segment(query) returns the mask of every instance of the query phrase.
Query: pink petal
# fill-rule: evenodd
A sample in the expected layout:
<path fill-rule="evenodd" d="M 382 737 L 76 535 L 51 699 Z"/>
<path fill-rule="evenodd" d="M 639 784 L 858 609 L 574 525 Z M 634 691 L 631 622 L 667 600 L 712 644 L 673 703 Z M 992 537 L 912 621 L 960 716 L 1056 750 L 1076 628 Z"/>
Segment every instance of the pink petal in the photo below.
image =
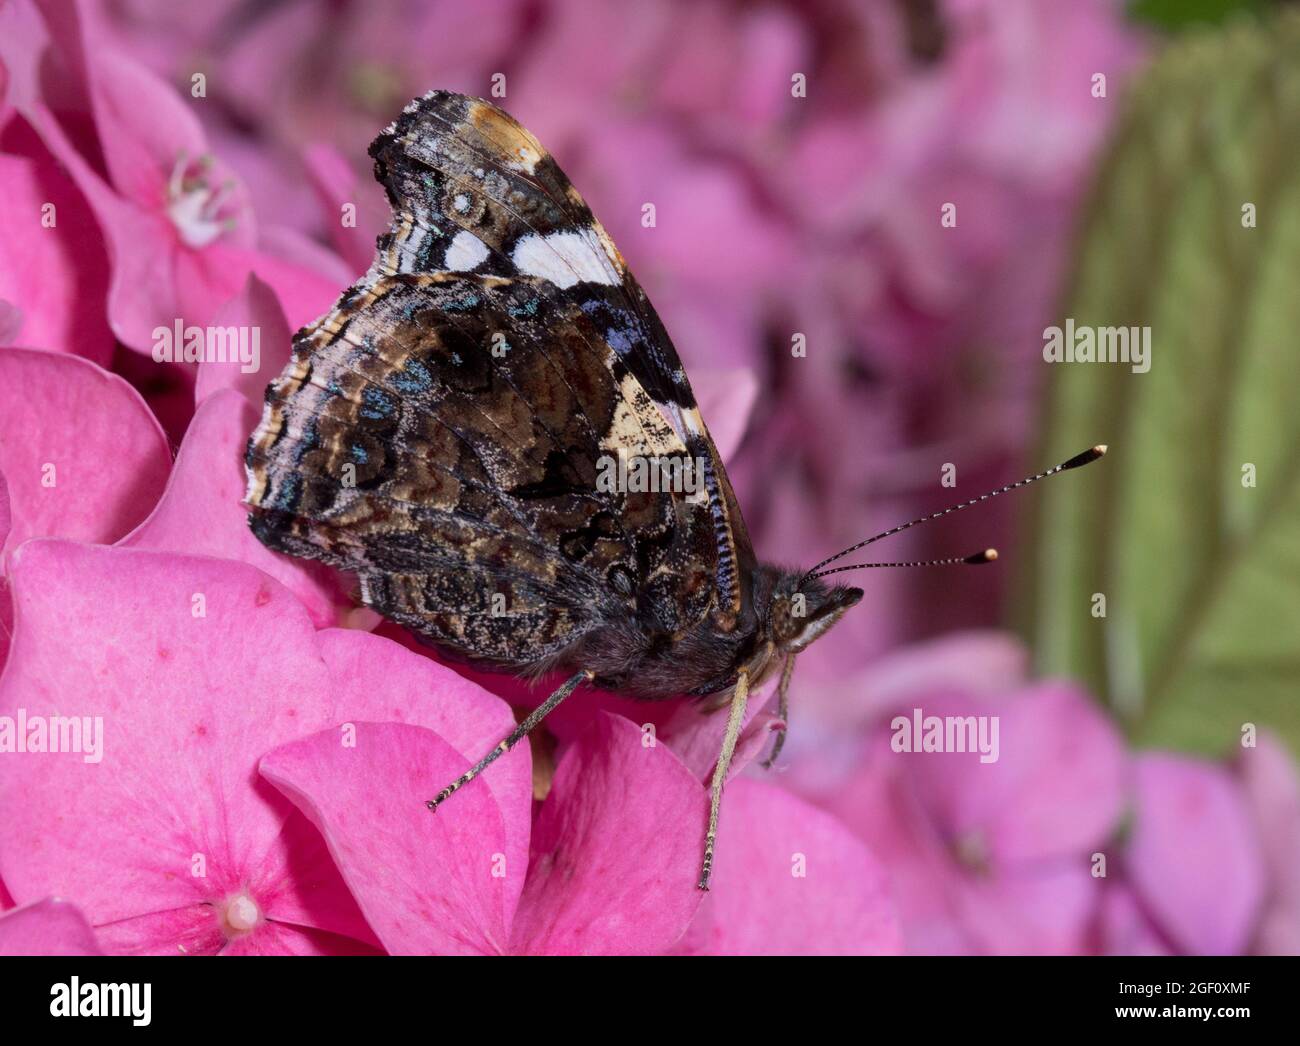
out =
<path fill-rule="evenodd" d="M 721 816 L 715 872 L 709 898 L 683 944 L 683 950 L 696 954 L 896 954 L 902 950 L 902 935 L 889 897 L 885 868 L 837 819 L 772 785 L 747 779 L 734 782 L 726 791 Z"/>
<path fill-rule="evenodd" d="M 12 514 L 7 482 L 0 471 L 0 548 L 3 548 L 12 524 Z"/>
<path fill-rule="evenodd" d="M 556 771 L 553 788 L 534 826 L 528 879 L 514 924 L 512 951 L 533 954 L 657 954 L 669 948 L 683 933 L 703 898 L 697 886 L 707 806 L 700 783 L 665 745 L 645 746 L 642 731 L 624 718 L 599 712 L 587 731 L 569 749 Z"/>
<path fill-rule="evenodd" d="M 5 299 L 19 322 L 0 336 L 0 344 L 20 344 L 83 356 L 101 364 L 107 364 L 113 352 L 113 339 L 106 320 L 105 305 L 109 276 L 108 263 L 96 223 L 77 189 L 45 154 L 40 160 L 0 154 L 0 196 L 6 203 L 0 210 L 0 299 Z M 53 228 L 42 222 L 47 204 L 52 208 Z"/>
<path fill-rule="evenodd" d="M 180 258 L 199 293 L 205 293 L 214 306 L 225 302 L 237 292 L 248 274 L 252 273 L 271 287 L 282 306 L 291 329 L 295 330 L 316 320 L 329 310 L 345 288 L 336 277 L 315 270 L 291 259 L 277 256 L 262 250 L 255 251 L 218 241 L 200 256 L 199 252 L 188 252 Z M 239 282 L 231 287 L 231 277 Z"/>
<path fill-rule="evenodd" d="M 98 24 L 98 10 L 85 4 L 38 3 L 53 46 L 78 88 L 86 92 L 95 122 L 95 130 L 111 182 L 120 194 L 144 208 L 152 208 L 163 198 L 167 176 L 177 155 L 183 152 L 195 157 L 206 151 L 206 140 L 196 114 L 173 89 L 154 74 L 104 42 L 104 28 Z"/>
<path fill-rule="evenodd" d="M 18 338 L 24 322 L 22 311 L 7 301 L 0 299 L 0 346 L 9 346 L 15 344 Z"/>
<path fill-rule="evenodd" d="M 923 716 L 984 716 L 998 720 L 998 760 L 984 763 L 981 753 L 893 753 L 894 759 L 903 760 L 917 788 L 950 843 L 971 842 L 979 846 L 998 869 L 1020 863 L 1084 855 L 1103 842 L 1118 822 L 1127 785 L 1127 763 L 1122 741 L 1110 720 L 1084 694 L 1057 684 L 1044 684 L 1007 700 L 975 702 L 959 698 L 918 700 Z M 911 721 L 911 709 L 900 713 Z"/>
<path fill-rule="evenodd" d="M 114 541 L 132 528 L 148 513 L 161 494 L 171 464 L 165 436 L 138 393 L 121 379 L 78 357 L 32 350 L 9 349 L 0 352 L 0 468 L 8 482 L 12 524 L 3 549 L 6 553 L 32 536 L 54 535 L 96 542 Z"/>
<path fill-rule="evenodd" d="M 468 954 L 502 952 L 527 865 L 526 850 L 508 844 L 499 799 L 526 811 L 532 786 L 521 770 L 528 759 L 502 760 L 487 772 L 496 776 L 491 789 L 476 781 L 432 814 L 424 804 L 437 789 L 460 774 L 469 760 L 431 730 L 397 723 L 357 723 L 356 748 L 341 747 L 337 731 L 327 731 L 278 748 L 261 760 L 261 772 L 300 807 L 324 834 L 338 867 L 386 949 L 393 954 Z"/>
<path fill-rule="evenodd" d="M 758 392 L 758 381 L 755 373 L 750 367 L 739 367 L 728 370 L 704 369 L 690 375 L 701 415 L 704 419 L 720 455 L 725 462 L 735 454 L 745 433 Z"/>
<path fill-rule="evenodd" d="M 1265 954 L 1291 955 L 1300 954 L 1300 789 L 1294 760 L 1284 745 L 1271 735 L 1261 733 L 1254 748 L 1243 748 L 1238 758 L 1236 769 L 1258 829 L 1268 880 L 1268 894 L 1252 950 Z"/>
<path fill-rule="evenodd" d="M 1101 952 L 1110 955 L 1169 955 L 1173 953 L 1149 918 L 1132 889 L 1121 881 L 1115 881 L 1105 887 L 1102 896 L 1100 918 Z"/>
<path fill-rule="evenodd" d="M 850 828 L 884 866 L 890 877 L 890 893 L 898 909 L 907 954 L 971 954 L 978 949 L 957 918 L 959 877 L 951 859 L 903 768 L 892 759 L 878 739 L 858 746 L 860 770 L 818 802 Z"/>
<path fill-rule="evenodd" d="M 951 880 L 957 920 L 975 943 L 976 952 L 987 955 L 1068 955 L 1087 954 L 1105 880 L 1092 878 L 1086 854 L 1071 860 L 1059 860 L 1001 870 L 991 877 L 968 873 L 963 869 Z"/>
<path fill-rule="evenodd" d="M 1028 653 L 1022 644 L 1005 633 L 991 630 L 960 632 L 937 639 L 908 644 L 871 663 L 861 678 L 862 700 L 852 703 L 845 712 L 854 717 L 837 720 L 836 724 L 846 729 L 853 725 L 859 726 L 914 706 L 930 694 L 960 691 L 973 696 L 995 696 L 1022 688 L 1027 677 Z"/>
<path fill-rule="evenodd" d="M 273 921 L 246 936 L 235 939 L 226 944 L 220 954 L 224 956 L 257 955 L 305 955 L 316 956 L 339 955 L 366 955 L 383 954 L 378 949 L 363 944 L 351 938 Z"/>
<path fill-rule="evenodd" d="M 99 938 L 106 952 L 113 955 L 216 955 L 228 944 L 227 940 L 220 928 L 212 906 L 207 903 L 191 903 L 178 908 L 149 912 L 112 921 L 99 927 Z"/>
<path fill-rule="evenodd" d="M 1002 720 L 999 761 L 975 772 L 987 771 L 981 795 L 982 815 L 994 858 L 1005 862 L 1038 860 L 1050 857 L 1080 858 L 1106 841 L 1120 818 L 1129 783 L 1127 752 L 1114 724 L 1083 691 L 1047 684 L 1019 695 Z"/>
<path fill-rule="evenodd" d="M 247 328 L 250 342 L 256 330 L 258 349 L 254 367 L 237 358 L 223 362 L 203 362 L 199 367 L 195 390 L 195 404 L 200 404 L 219 389 L 230 388 L 239 392 L 260 410 L 266 385 L 283 370 L 289 359 L 292 332 L 274 291 L 254 274 L 250 274 L 242 290 L 219 310 L 213 321 L 213 326 L 221 328 Z"/>
<path fill-rule="evenodd" d="M 372 719 L 416 723 L 429 728 L 464 756 L 466 763 L 476 762 L 513 730 L 516 723 L 508 705 L 472 682 L 378 636 L 352 629 L 329 629 L 317 634 L 318 645 L 333 677 L 346 689 L 362 688 L 376 695 L 376 706 L 368 713 Z M 510 854 L 526 855 L 531 831 L 532 805 L 515 803 L 513 797 L 520 786 L 531 793 L 531 753 L 522 755 L 522 748 L 498 760 L 478 784 L 494 793 L 502 814 Z M 523 882 L 510 883 L 516 901 Z M 435 791 L 450 782 L 451 778 L 435 785 Z"/>
<path fill-rule="evenodd" d="M 13 607 L 5 573 L 0 570 L 0 670 L 6 662 L 12 636 L 13 624 Z M 11 524 L 11 515 L 7 484 L 2 473 L 0 473 L 0 549 L 3 549 Z"/>
<path fill-rule="evenodd" d="M 709 782 L 719 757 L 728 714 L 725 707 L 708 712 L 697 702 L 685 699 L 678 702 L 672 715 L 657 731 L 658 739 L 669 746 L 699 780 Z M 728 772 L 728 780 L 736 776 L 773 743 L 777 733 L 785 724 L 767 708 L 775 695 L 774 686 L 766 686 L 760 691 L 750 694 L 742 727 Z"/>
<path fill-rule="evenodd" d="M 213 556 L 245 562 L 276 578 L 300 599 L 319 628 L 335 623 L 349 601 L 340 591 L 335 578 L 321 565 L 274 553 L 255 538 L 247 524 L 247 509 L 241 504 L 246 484 L 243 462 L 244 448 L 260 413 L 240 392 L 223 388 L 202 403 L 188 429 L 165 492 L 150 517 L 119 543 L 124 547 Z"/>
<path fill-rule="evenodd" d="M 1126 864 L 1129 878 L 1144 907 L 1180 950 L 1194 954 L 1237 954 L 1245 948 L 1262 900 L 1263 882 L 1262 856 L 1254 825 L 1240 789 L 1220 767 L 1185 757 L 1156 753 L 1139 757 L 1136 768 L 1135 811 Z"/>
<path fill-rule="evenodd" d="M 82 912 L 75 905 L 53 898 L 46 898 L 0 915 L 0 955 L 15 956 L 82 956 L 103 954 L 93 931 Z"/>
<path fill-rule="evenodd" d="M 133 60 L 96 42 L 88 64 L 88 75 L 97 133 L 112 185 L 121 196 L 145 210 L 156 209 L 166 196 L 168 179 L 179 157 L 197 158 L 208 153 L 208 144 L 192 105 L 185 103 L 173 88 Z M 232 194 L 237 215 L 235 234 L 250 244 L 253 240 L 252 215 L 243 186 L 235 184 Z M 222 171 L 221 179 L 234 179 L 230 173 Z"/>
<path fill-rule="evenodd" d="M 334 296 L 353 283 L 369 266 L 369 258 L 359 266 L 350 265 L 331 249 L 305 233 L 286 225 L 270 225 L 261 229 L 257 247 L 267 257 L 290 263 L 299 269 L 319 277 L 323 284 L 335 289 Z M 374 236 L 370 236 L 370 243 L 373 255 Z M 333 304 L 332 299 L 326 299 L 326 307 Z M 326 311 L 323 307 L 317 314 Z"/>
<path fill-rule="evenodd" d="M 359 272 L 368 267 L 374 255 L 376 236 L 387 226 L 387 204 L 381 192 L 372 191 L 378 187 L 359 182 L 355 172 L 345 156 L 332 145 L 322 142 L 310 145 L 305 151 L 304 159 L 311 185 L 319 201 L 323 220 L 333 246 L 352 268 Z M 350 203 L 356 208 L 355 225 L 343 226 L 343 206 Z"/>

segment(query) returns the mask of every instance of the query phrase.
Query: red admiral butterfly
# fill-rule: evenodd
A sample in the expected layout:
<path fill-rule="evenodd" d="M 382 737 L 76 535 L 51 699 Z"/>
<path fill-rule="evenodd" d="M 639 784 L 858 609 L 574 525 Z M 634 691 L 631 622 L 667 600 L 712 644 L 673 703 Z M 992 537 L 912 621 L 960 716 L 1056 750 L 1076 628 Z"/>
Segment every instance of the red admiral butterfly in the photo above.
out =
<path fill-rule="evenodd" d="M 369 147 L 395 216 L 368 273 L 321 319 L 296 334 L 289 366 L 267 389 L 264 413 L 246 453 L 251 528 L 268 547 L 357 573 L 363 602 L 456 659 L 531 679 L 561 668 L 570 678 L 501 743 L 428 804 L 432 810 L 518 742 L 582 683 L 648 701 L 693 694 L 731 711 L 714 775 L 699 887 L 708 889 L 721 794 L 749 692 L 779 665 L 782 718 L 794 658 L 862 598 L 860 589 L 824 583 L 826 575 L 881 563 L 823 567 L 920 519 L 858 544 L 804 572 L 757 562 L 735 497 L 676 352 L 659 318 L 613 243 L 548 153 L 522 126 L 488 102 L 437 91 L 411 104 Z M 632 483 L 626 462 L 654 463 L 648 474 L 699 481 Z M 1101 447 L 968 505 L 1099 457 Z M 989 551 L 922 565 L 988 562 L 997 554 Z M 622 482 L 608 482 L 608 463 L 623 462 Z"/>

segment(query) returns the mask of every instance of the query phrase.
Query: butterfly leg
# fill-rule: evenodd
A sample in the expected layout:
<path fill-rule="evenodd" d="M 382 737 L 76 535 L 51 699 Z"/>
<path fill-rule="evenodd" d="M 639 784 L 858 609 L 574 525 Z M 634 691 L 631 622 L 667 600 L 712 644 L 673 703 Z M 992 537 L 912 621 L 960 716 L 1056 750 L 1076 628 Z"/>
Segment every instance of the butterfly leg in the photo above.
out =
<path fill-rule="evenodd" d="M 743 721 L 748 695 L 748 673 L 742 669 L 738 673 L 721 750 L 712 778 L 710 813 L 698 888 L 707 891 L 709 887 L 723 787 Z"/>
<path fill-rule="evenodd" d="M 764 769 L 771 769 L 784 746 L 788 725 L 789 700 L 788 698 L 789 688 L 794 668 L 795 654 L 788 654 L 784 664 L 778 690 L 778 715 L 782 721 L 782 725 L 773 743 L 772 749 L 768 757 L 761 764 Z"/>
<path fill-rule="evenodd" d="M 553 693 L 536 709 L 520 722 L 514 731 L 505 738 L 484 757 L 456 780 L 437 794 L 435 798 L 426 802 L 429 811 L 435 811 L 439 805 L 475 777 L 500 756 L 508 752 L 531 732 L 541 721 L 576 689 L 578 685 L 592 677 L 592 673 L 583 671 L 575 674 Z"/>

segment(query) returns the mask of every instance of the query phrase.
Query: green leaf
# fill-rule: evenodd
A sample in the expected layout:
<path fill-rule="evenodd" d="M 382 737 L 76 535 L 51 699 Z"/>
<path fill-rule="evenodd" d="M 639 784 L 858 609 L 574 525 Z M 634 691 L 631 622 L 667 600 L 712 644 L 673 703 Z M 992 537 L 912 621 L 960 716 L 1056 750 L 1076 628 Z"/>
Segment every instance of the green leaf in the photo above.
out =
<path fill-rule="evenodd" d="M 1113 707 L 1139 741 L 1215 753 L 1238 741 L 1245 721 L 1272 728 L 1300 750 L 1300 220 L 1300 16 L 1290 12 L 1265 25 L 1244 23 L 1173 43 L 1133 87 L 1083 221 L 1074 274 L 1057 324 L 1151 327 L 1151 367 L 1145 374 L 1118 363 L 1053 363 L 1044 436 L 1044 460 L 1060 460 L 1095 442 L 1111 445 L 1108 457 L 1083 472 L 1051 481 L 1036 511 L 1026 630 L 1042 671 L 1080 677 Z M 1093 617 L 1093 593 L 1106 596 L 1106 618 Z M 1255 206 L 1257 227 L 1242 224 L 1245 204 Z M 1256 487 L 1242 485 L 1246 464 L 1255 466 Z"/>
<path fill-rule="evenodd" d="M 1189 26 L 1219 22 L 1245 11 L 1250 12 L 1258 11 L 1268 6 L 1269 0 L 1130 0 L 1129 15 L 1135 20 L 1145 22 L 1169 30 L 1181 30 Z"/>

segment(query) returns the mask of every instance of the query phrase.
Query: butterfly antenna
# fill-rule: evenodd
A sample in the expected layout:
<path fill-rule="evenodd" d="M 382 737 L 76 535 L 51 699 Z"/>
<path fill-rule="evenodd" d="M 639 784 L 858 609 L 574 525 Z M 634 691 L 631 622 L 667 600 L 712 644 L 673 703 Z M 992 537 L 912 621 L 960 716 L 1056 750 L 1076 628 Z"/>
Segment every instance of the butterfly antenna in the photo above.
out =
<path fill-rule="evenodd" d="M 884 562 L 872 562 L 846 565 L 819 572 L 813 577 L 821 577 L 846 571 L 865 568 L 930 567 L 985 564 L 997 560 L 999 554 L 995 548 L 989 548 L 965 557 L 952 557 L 918 561 Z"/>
<path fill-rule="evenodd" d="M 1098 444 L 1051 468 L 977 497 L 894 527 L 849 547 L 822 561 L 807 571 L 801 581 L 854 568 L 842 567 L 827 571 L 821 569 L 870 544 L 921 524 L 947 515 L 986 501 L 1064 471 L 1081 467 L 1104 456 L 1107 450 L 1106 444 Z M 996 550 L 988 550 L 971 557 L 955 557 L 950 559 L 901 564 L 861 564 L 858 566 L 905 566 L 954 565 L 964 563 L 984 563 L 996 558 Z M 987 552 L 993 552 L 992 557 L 982 558 L 987 556 Z"/>

